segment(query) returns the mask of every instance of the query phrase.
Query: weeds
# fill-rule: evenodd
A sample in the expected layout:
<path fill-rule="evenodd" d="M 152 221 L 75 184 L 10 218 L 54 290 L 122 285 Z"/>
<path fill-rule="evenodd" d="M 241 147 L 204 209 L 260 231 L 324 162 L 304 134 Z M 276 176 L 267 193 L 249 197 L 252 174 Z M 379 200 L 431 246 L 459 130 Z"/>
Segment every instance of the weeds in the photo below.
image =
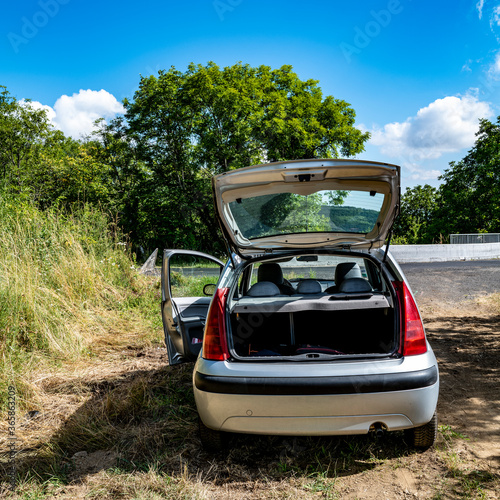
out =
<path fill-rule="evenodd" d="M 5 410 L 7 385 L 15 385 L 20 412 L 36 407 L 36 390 L 29 376 L 35 368 L 54 366 L 92 356 L 101 348 L 112 343 L 120 336 L 124 344 L 131 335 L 140 334 L 145 341 L 152 340 L 151 332 L 159 329 L 157 284 L 137 274 L 132 256 L 127 253 L 117 234 L 110 231 L 104 213 L 85 207 L 68 216 L 56 211 L 41 212 L 33 206 L 5 196 L 0 205 L 0 344 L 2 353 L 0 359 L 0 412 Z"/>
<path fill-rule="evenodd" d="M 487 498 L 484 486 L 492 486 L 498 482 L 498 477 L 489 472 L 478 470 L 471 468 L 471 464 L 464 460 L 457 451 L 454 445 L 458 440 L 469 441 L 468 436 L 455 430 L 449 425 L 439 425 L 439 432 L 443 439 L 439 452 L 445 463 L 447 468 L 447 472 L 440 488 L 449 488 L 448 480 L 453 481 L 456 485 L 455 489 L 457 497 L 465 498 L 482 499 Z M 442 497 L 441 492 L 438 490 L 433 498 L 437 499 Z"/>
<path fill-rule="evenodd" d="M 469 439 L 466 435 L 454 430 L 450 425 L 439 425 L 438 429 L 444 440 L 447 444 L 451 443 L 454 439 L 460 439 L 469 440 Z"/>

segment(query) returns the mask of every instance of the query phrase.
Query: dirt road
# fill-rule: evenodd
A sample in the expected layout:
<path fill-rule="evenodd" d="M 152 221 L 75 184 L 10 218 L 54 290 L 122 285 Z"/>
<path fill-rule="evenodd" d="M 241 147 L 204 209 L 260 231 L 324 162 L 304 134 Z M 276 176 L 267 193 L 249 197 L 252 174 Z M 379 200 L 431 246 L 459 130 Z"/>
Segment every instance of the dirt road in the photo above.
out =
<path fill-rule="evenodd" d="M 418 301 L 425 323 L 428 336 L 439 362 L 441 383 L 439 409 L 441 420 L 470 436 L 474 443 L 474 453 L 477 457 L 488 460 L 496 469 L 500 467 L 500 309 L 495 310 L 483 299 L 490 294 L 500 292 L 500 261 L 473 261 L 467 262 L 404 265 L 403 269 Z"/>

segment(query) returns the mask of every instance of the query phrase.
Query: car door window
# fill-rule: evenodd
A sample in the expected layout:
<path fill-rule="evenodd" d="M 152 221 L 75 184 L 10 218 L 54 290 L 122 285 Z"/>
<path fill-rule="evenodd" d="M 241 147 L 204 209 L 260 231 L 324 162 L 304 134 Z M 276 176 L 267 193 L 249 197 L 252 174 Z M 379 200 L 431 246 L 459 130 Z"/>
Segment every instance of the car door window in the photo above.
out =
<path fill-rule="evenodd" d="M 212 296 L 207 296 L 204 292 L 204 287 L 208 284 L 216 285 L 223 265 L 218 259 L 199 252 L 176 250 L 165 250 L 162 272 L 162 314 L 166 343 L 170 365 L 196 359 L 201 349 L 206 319 Z"/>

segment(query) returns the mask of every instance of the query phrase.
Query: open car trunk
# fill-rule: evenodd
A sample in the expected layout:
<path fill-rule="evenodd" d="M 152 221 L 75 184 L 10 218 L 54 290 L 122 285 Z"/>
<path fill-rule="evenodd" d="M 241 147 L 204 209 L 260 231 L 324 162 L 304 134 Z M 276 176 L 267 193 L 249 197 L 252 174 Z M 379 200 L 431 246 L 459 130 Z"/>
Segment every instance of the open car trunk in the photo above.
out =
<path fill-rule="evenodd" d="M 236 358 L 260 358 L 293 357 L 297 359 L 322 359 L 336 357 L 344 358 L 351 355 L 362 356 L 385 356 L 393 354 L 398 350 L 398 338 L 396 324 L 395 311 L 390 298 L 387 294 L 380 293 L 363 296 L 347 296 L 343 294 L 319 294 L 315 296 L 244 297 L 234 300 L 230 312 L 229 344 Z"/>

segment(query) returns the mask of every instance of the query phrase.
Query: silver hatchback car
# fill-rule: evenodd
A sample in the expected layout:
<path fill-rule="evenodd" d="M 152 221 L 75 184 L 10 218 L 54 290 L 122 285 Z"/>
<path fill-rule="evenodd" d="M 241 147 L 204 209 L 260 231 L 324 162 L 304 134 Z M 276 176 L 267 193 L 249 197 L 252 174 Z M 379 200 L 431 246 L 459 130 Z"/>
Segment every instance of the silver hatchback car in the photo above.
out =
<path fill-rule="evenodd" d="M 420 314 L 402 270 L 389 253 L 387 242 L 398 210 L 400 194 L 400 168 L 392 164 L 354 160 L 313 159 L 265 164 L 223 173 L 213 178 L 216 211 L 231 254 L 227 264 L 200 252 L 165 249 L 162 270 L 162 315 L 170 365 L 195 360 L 193 383 L 203 445 L 213 451 L 222 448 L 226 433 L 282 435 L 336 435 L 405 430 L 413 447 L 429 448 L 436 440 L 439 379 L 436 359 L 426 337 Z"/>

